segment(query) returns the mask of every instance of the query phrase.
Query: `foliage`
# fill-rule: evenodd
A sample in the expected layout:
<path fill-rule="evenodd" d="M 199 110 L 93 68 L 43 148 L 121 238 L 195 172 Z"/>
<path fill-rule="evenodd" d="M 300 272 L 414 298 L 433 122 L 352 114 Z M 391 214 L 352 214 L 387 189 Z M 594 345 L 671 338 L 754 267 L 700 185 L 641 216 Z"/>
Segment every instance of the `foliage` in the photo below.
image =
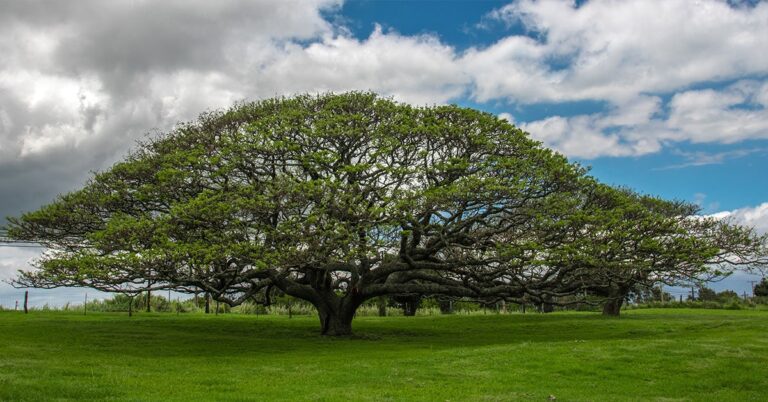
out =
<path fill-rule="evenodd" d="M 630 309 L 646 309 L 650 308 L 677 309 L 683 308 L 698 309 L 723 309 L 732 310 L 753 309 L 757 308 L 762 309 L 760 300 L 746 300 L 735 298 L 733 299 L 711 300 L 705 301 L 695 300 L 691 300 L 664 302 L 651 302 L 626 306 Z"/>
<path fill-rule="evenodd" d="M 584 202 L 565 227 L 566 239 L 552 248 L 558 252 L 563 251 L 559 265 L 570 265 L 570 269 L 563 271 L 571 277 L 561 281 L 568 285 L 579 284 L 590 293 L 607 298 L 604 313 L 618 316 L 622 303 L 627 299 L 649 291 L 659 284 L 676 285 L 693 281 L 699 282 L 730 274 L 736 267 L 753 264 L 765 264 L 766 250 L 766 236 L 757 236 L 753 229 L 739 226 L 727 220 L 697 216 L 698 207 L 689 203 L 664 200 L 656 197 L 641 195 L 627 189 L 617 189 L 602 185 L 594 185 L 586 190 Z"/>
<path fill-rule="evenodd" d="M 368 299 L 398 295 L 470 298 L 492 303 L 500 300 L 551 304 L 558 297 L 588 292 L 618 301 L 637 283 L 670 282 L 709 273 L 713 263 L 726 262 L 735 251 L 754 251 L 752 233 L 711 219 L 691 219 L 697 208 L 602 185 L 585 175 L 585 170 L 529 138 L 524 132 L 490 114 L 454 106 L 412 107 L 363 92 L 336 95 L 302 96 L 239 104 L 227 111 L 206 114 L 140 146 L 122 162 L 94 176 L 83 189 L 64 195 L 45 207 L 9 220 L 9 237 L 43 243 L 50 250 L 38 261 L 39 270 L 21 273 L 16 286 L 84 286 L 131 295 L 170 288 L 182 292 L 204 292 L 232 307 L 250 301 L 267 305 L 284 294 L 307 301 L 318 310 L 322 334 L 349 335 L 356 309 Z"/>
<path fill-rule="evenodd" d="M 764 297 L 768 296 L 768 279 L 766 278 L 762 278 L 760 282 L 756 284 L 753 290 L 754 295 L 757 296 Z"/>

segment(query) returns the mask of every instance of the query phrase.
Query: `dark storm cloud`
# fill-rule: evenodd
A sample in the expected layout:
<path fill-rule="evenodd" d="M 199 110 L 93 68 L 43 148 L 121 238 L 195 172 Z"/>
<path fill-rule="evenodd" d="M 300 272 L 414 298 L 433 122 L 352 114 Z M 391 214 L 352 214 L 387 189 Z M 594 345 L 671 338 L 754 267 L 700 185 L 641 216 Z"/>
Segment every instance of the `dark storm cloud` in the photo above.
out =
<path fill-rule="evenodd" d="M 310 2 L 290 1 L 269 2 L 263 1 L 200 2 L 177 1 L 173 2 L 106 3 L 109 7 L 96 6 L 83 8 L 98 11 L 98 18 L 88 18 L 74 26 L 65 23 L 66 30 L 73 29 L 76 33 L 66 38 L 57 49 L 55 55 L 60 67 L 72 73 L 93 72 L 99 75 L 111 94 L 139 91 L 146 76 L 160 72 L 168 73 L 180 70 L 195 71 L 227 71 L 232 63 L 238 62 L 249 46 L 289 39 L 304 39 L 311 38 L 329 29 Z"/>

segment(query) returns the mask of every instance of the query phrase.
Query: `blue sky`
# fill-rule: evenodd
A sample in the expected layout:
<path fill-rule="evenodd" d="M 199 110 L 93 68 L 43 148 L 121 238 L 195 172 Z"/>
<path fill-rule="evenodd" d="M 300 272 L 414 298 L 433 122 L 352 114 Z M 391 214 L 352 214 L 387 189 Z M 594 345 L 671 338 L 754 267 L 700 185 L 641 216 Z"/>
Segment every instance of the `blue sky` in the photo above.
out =
<path fill-rule="evenodd" d="M 258 1 L 176 1 L 152 2 L 87 0 L 76 2 L 3 2 L 0 6 L 0 216 L 15 215 L 35 208 L 83 184 L 92 171 L 104 169 L 125 155 L 135 142 L 152 131 L 164 131 L 206 110 L 226 107 L 236 101 L 307 92 L 372 90 L 400 101 L 421 104 L 454 103 L 495 113 L 529 132 L 532 137 L 592 169 L 592 174 L 607 183 L 631 187 L 640 192 L 699 203 L 704 214 L 718 214 L 768 232 L 768 3 L 763 1 L 679 0 L 567 1 L 440 1 L 306 0 Z M 28 250 L 1 247 L 0 278 L 8 278 L 16 268 L 25 268 L 32 255 Z M 741 279 L 716 286 L 744 289 L 746 279 Z M 0 300 L 10 290 L 0 284 Z"/>

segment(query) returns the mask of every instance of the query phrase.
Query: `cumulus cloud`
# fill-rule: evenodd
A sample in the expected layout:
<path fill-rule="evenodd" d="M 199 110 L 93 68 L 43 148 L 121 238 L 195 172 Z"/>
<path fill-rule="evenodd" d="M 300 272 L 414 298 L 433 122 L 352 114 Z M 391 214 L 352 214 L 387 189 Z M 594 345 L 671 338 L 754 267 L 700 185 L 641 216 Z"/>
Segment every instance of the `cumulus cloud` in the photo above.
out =
<path fill-rule="evenodd" d="M 634 156 L 658 151 L 661 146 L 659 141 L 652 136 L 639 134 L 639 130 L 644 129 L 652 121 L 651 116 L 660 110 L 660 100 L 656 97 L 639 97 L 605 112 L 565 117 L 561 116 L 552 116 L 542 120 L 520 123 L 521 128 L 546 145 L 572 157 L 591 158 L 602 156 Z"/>
<path fill-rule="evenodd" d="M 547 145 L 573 157 L 592 158 L 603 156 L 636 156 L 657 152 L 665 145 L 684 141 L 695 143 L 734 143 L 749 139 L 768 139 L 768 106 L 765 102 L 764 95 L 768 81 L 743 80 L 721 89 L 691 90 L 677 93 L 664 105 L 659 97 L 642 95 L 614 105 L 611 110 L 587 115 L 565 116 L 553 116 L 540 120 L 520 124 L 522 128 Z M 731 151 L 714 154 L 683 154 L 687 162 L 673 167 L 697 166 L 715 163 L 764 151 L 761 149 Z"/>
<path fill-rule="evenodd" d="M 469 51 L 463 59 L 475 79 L 477 87 L 475 95 L 480 101 L 504 97 L 515 99 L 523 102 L 564 101 L 595 99 L 621 102 L 640 94 L 676 91 L 698 82 L 736 78 L 753 74 L 765 74 L 768 69 L 768 53 L 755 51 L 764 47 L 768 31 L 768 3 L 759 3 L 753 8 L 730 6 L 724 1 L 651 0 L 591 1 L 578 6 L 573 1 L 550 1 L 518 0 L 494 11 L 487 17 L 502 21 L 509 25 L 521 25 L 529 36 L 510 36 L 489 47 Z"/>
<path fill-rule="evenodd" d="M 374 89 L 386 95 L 392 95 L 401 100 L 416 103 L 445 102 L 460 95 L 464 92 L 469 79 L 457 63 L 454 49 L 440 43 L 437 38 L 427 35 L 411 37 L 402 36 L 394 32 L 384 33 L 378 25 L 367 39 L 361 40 L 343 36 L 331 37 L 305 47 L 297 44 L 286 46 L 285 53 L 277 60 L 260 71 L 262 86 L 275 92 L 324 91 L 338 91 L 358 89 Z"/>
<path fill-rule="evenodd" d="M 29 262 L 40 255 L 42 249 L 35 247 L 12 247 L 4 246 L 2 255 L 0 253 L 0 283 L 4 283 L 12 278 L 17 270 L 28 268 Z"/>
<path fill-rule="evenodd" d="M 747 139 L 768 139 L 768 103 L 764 97 L 765 86 L 768 86 L 768 81 L 741 81 L 722 90 L 711 89 L 688 91 L 676 94 L 669 103 L 670 115 L 666 122 L 674 135 L 669 139 L 697 142 L 715 142 L 732 143 Z"/>
<path fill-rule="evenodd" d="M 752 207 L 746 207 L 730 211 L 725 211 L 712 215 L 720 218 L 729 217 L 735 222 L 755 229 L 757 233 L 762 234 L 768 233 L 768 202 Z"/>
<path fill-rule="evenodd" d="M 591 100 L 608 101 L 611 111 L 579 116 L 554 116 L 523 124 L 523 128 L 545 143 L 573 157 L 634 156 L 657 152 L 666 144 L 680 141 L 731 143 L 749 139 L 768 139 L 768 80 L 741 81 L 724 89 L 689 90 L 691 85 L 709 82 L 718 82 L 768 74 L 768 53 L 755 51 L 765 46 L 768 33 L 768 3 L 762 2 L 752 7 L 730 5 L 724 1 L 704 1 L 666 0 L 592 1 L 579 5 L 570 1 L 548 1 L 518 0 L 489 13 L 483 23 L 495 20 L 508 26 L 522 27 L 526 34 L 506 37 L 488 47 L 469 49 L 461 60 L 474 85 L 472 96 L 478 101 L 503 99 L 517 103 L 564 102 Z M 672 94 L 669 103 L 662 104 L 660 95 Z"/>

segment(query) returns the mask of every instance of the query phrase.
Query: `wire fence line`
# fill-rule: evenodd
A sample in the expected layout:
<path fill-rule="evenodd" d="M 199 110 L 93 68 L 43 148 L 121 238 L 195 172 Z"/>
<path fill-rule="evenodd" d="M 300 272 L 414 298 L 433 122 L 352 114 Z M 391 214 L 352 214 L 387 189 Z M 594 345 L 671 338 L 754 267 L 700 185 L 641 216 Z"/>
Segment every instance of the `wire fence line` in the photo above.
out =
<path fill-rule="evenodd" d="M 45 307 L 52 308 L 59 308 L 68 305 L 83 304 L 85 300 L 59 299 L 54 297 L 41 295 L 33 290 L 29 290 L 28 308 L 41 308 Z M 25 295 L 25 290 L 21 290 L 13 294 L 0 296 L 0 308 L 7 310 L 23 310 L 23 306 Z"/>
<path fill-rule="evenodd" d="M 23 304 L 25 296 L 25 292 L 28 292 L 28 306 L 33 309 L 46 308 L 50 308 L 54 309 L 68 306 L 81 305 L 85 303 L 85 296 L 88 295 L 88 301 L 111 298 L 112 295 L 88 289 L 76 288 L 78 289 L 57 289 L 49 290 L 45 289 L 23 288 L 14 289 L 9 287 L 1 289 L 0 296 L 0 307 L 6 310 L 23 309 Z"/>

